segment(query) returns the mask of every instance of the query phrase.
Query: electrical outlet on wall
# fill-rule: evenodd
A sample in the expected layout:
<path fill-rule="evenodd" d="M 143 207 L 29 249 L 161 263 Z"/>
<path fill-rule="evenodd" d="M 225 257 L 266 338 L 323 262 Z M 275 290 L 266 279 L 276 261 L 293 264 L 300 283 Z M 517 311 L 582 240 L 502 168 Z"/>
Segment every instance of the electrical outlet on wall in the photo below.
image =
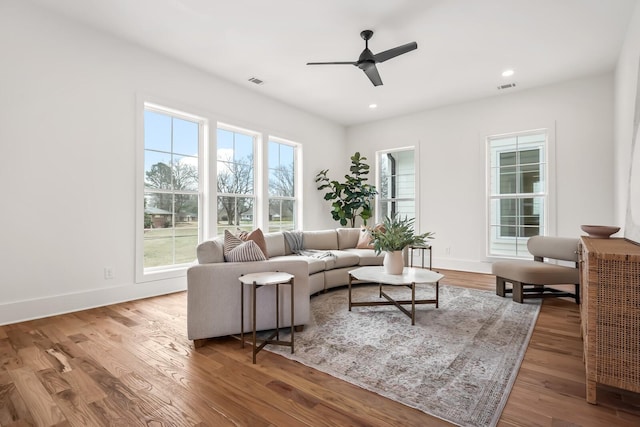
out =
<path fill-rule="evenodd" d="M 105 267 L 104 270 L 104 279 L 106 280 L 110 280 L 114 278 L 114 274 L 113 269 L 112 267 Z"/>

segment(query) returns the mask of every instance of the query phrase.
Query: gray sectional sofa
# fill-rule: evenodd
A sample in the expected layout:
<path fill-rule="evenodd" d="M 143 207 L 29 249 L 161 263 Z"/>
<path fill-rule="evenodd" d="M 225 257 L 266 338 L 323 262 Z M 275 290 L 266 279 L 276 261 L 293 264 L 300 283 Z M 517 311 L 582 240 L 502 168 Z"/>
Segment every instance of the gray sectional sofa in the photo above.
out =
<path fill-rule="evenodd" d="M 294 275 L 294 321 L 296 326 L 308 324 L 310 312 L 310 296 L 327 289 L 348 284 L 348 272 L 358 266 L 382 265 L 383 254 L 377 255 L 373 249 L 356 249 L 360 234 L 360 228 L 339 228 L 328 230 L 302 232 L 304 250 L 328 251 L 331 255 L 319 253 L 314 256 L 303 256 L 292 253 L 283 233 L 279 232 L 265 234 L 268 259 L 264 261 L 248 262 L 224 262 L 224 239 L 220 237 L 199 244 L 197 250 L 197 262 L 189 268 L 187 273 L 188 289 L 188 305 L 187 318 L 188 336 L 198 347 L 204 339 L 240 333 L 240 283 L 238 279 L 241 275 L 255 272 L 276 271 L 287 272 Z M 272 285 L 257 290 L 257 330 L 273 329 L 276 325 L 275 301 L 275 290 Z M 280 293 L 281 300 L 280 326 L 290 326 L 289 286 L 282 286 Z M 245 309 L 245 330 L 249 330 L 250 320 L 249 310 Z M 249 292 L 245 292 L 245 307 L 249 307 Z"/>

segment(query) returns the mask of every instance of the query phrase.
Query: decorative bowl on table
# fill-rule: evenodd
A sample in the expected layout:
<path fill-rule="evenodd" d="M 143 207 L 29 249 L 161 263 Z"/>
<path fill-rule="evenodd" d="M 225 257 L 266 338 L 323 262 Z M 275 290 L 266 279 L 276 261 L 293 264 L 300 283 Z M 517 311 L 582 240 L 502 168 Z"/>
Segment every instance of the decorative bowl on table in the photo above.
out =
<path fill-rule="evenodd" d="M 613 234 L 617 233 L 620 229 L 620 227 L 613 226 L 591 225 L 581 225 L 581 229 L 585 232 L 592 238 L 600 238 L 604 239 L 609 238 Z"/>

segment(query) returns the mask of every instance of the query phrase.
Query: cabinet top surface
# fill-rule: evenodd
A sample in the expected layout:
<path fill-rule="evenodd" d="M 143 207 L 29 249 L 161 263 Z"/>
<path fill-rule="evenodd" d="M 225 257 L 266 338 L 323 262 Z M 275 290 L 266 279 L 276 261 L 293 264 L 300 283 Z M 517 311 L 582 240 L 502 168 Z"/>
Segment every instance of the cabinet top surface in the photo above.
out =
<path fill-rule="evenodd" d="M 616 238 L 602 239 L 592 238 L 585 236 L 581 236 L 582 242 L 588 252 L 597 255 L 602 255 L 606 254 L 615 255 L 630 256 L 635 261 L 640 261 L 640 246 L 621 238 Z"/>

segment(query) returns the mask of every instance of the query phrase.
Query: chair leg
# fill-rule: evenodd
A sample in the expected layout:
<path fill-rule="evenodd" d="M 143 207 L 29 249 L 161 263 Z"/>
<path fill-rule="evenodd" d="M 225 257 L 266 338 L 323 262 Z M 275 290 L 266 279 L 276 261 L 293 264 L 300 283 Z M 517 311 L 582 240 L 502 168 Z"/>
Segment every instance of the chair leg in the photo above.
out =
<path fill-rule="evenodd" d="M 521 282 L 514 281 L 512 282 L 513 286 L 513 291 L 512 295 L 513 301 L 520 303 L 523 303 L 524 294 L 523 285 Z"/>
<path fill-rule="evenodd" d="M 498 296 L 505 297 L 505 279 L 500 277 L 496 277 L 496 293 Z"/>

